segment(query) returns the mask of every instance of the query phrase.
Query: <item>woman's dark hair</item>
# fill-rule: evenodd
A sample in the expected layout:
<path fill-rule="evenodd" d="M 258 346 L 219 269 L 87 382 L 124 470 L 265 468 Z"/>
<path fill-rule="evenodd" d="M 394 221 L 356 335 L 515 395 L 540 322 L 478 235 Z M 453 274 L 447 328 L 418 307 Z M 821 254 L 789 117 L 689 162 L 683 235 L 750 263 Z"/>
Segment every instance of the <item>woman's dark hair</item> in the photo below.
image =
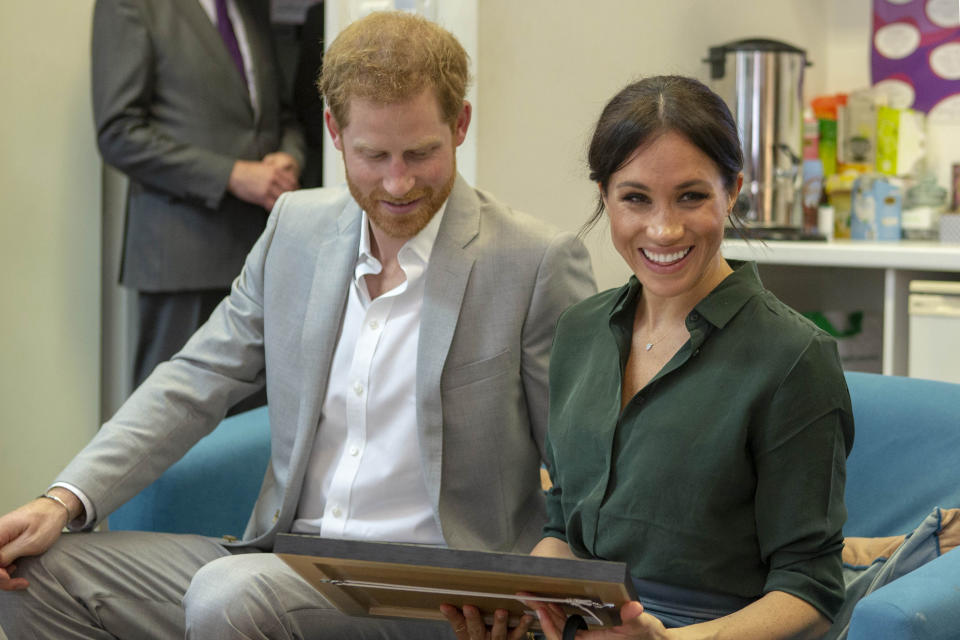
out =
<path fill-rule="evenodd" d="M 606 193 L 611 176 L 629 161 L 636 149 L 660 134 L 673 131 L 682 135 L 714 161 L 726 188 L 732 192 L 736 187 L 737 177 L 743 167 L 743 156 L 736 124 L 724 100 L 697 79 L 680 76 L 657 76 L 643 79 L 626 86 L 607 103 L 597 123 L 588 151 L 589 177 Z M 580 231 L 585 234 L 602 217 L 604 206 L 602 198 L 598 198 L 598 204 L 592 216 Z"/>

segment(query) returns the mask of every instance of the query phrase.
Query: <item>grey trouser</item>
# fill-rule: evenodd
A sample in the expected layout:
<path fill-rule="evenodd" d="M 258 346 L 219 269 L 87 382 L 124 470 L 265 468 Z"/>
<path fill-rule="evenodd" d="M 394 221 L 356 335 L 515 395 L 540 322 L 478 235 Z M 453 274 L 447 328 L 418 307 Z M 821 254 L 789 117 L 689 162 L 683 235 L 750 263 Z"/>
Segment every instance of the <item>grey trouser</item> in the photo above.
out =
<path fill-rule="evenodd" d="M 191 336 L 206 322 L 214 308 L 229 294 L 229 288 L 209 290 L 170 292 L 137 292 L 138 318 L 137 343 L 133 368 L 133 389 L 137 388 L 152 372 L 157 365 L 168 360 L 182 349 Z M 267 404 L 266 390 L 262 390 L 231 407 L 227 415 L 232 415 Z"/>
<path fill-rule="evenodd" d="M 138 321 L 137 342 L 133 374 L 133 389 L 137 388 L 150 374 L 157 365 L 168 360 L 181 349 L 197 329 L 206 322 L 213 310 L 229 292 L 229 288 L 211 290 L 167 292 L 137 292 Z"/>
<path fill-rule="evenodd" d="M 29 579 L 28 589 L 14 592 L 0 591 L 0 640 L 4 630 L 10 640 L 44 640 L 107 639 L 136 640 L 186 638 L 213 640 L 244 638 L 362 639 L 415 638 L 448 640 L 455 637 L 446 622 L 397 621 L 347 617 L 334 609 L 307 583 L 272 553 L 233 553 L 213 539 L 199 536 L 120 531 L 103 533 L 65 534 L 45 555 L 18 560 L 16 575 Z"/>

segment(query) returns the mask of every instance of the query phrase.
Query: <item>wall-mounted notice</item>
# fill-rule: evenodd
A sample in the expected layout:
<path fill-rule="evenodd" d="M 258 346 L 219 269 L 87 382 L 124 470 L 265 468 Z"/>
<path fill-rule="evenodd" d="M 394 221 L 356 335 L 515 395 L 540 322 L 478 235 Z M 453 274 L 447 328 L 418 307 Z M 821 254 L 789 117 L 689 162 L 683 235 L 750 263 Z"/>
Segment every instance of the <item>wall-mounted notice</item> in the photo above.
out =
<path fill-rule="evenodd" d="M 910 108 L 927 113 L 932 119 L 960 121 L 960 0 L 873 0 L 873 34 L 871 68 L 874 87 L 889 96 L 891 108 Z"/>

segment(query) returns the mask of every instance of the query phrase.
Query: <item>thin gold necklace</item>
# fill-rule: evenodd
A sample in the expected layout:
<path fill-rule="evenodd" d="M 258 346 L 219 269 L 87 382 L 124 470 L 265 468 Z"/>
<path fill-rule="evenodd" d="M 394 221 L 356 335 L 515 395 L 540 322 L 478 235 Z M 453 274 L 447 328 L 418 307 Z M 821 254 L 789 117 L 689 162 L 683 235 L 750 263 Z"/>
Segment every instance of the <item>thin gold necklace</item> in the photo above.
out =
<path fill-rule="evenodd" d="M 650 351 L 656 343 L 660 341 L 660 339 L 658 339 L 645 343 L 645 351 Z"/>
<path fill-rule="evenodd" d="M 668 325 L 666 329 L 662 332 L 656 338 L 650 339 L 642 343 L 644 347 L 644 351 L 648 352 L 651 351 L 654 346 L 673 333 L 677 328 L 676 324 L 672 326 Z M 637 312 L 638 316 L 641 312 L 640 305 L 638 304 Z"/>
<path fill-rule="evenodd" d="M 661 342 L 663 338 L 670 334 L 673 328 L 669 328 L 658 336 L 657 338 L 648 341 L 644 343 L 644 351 L 650 351 L 657 343 Z"/>

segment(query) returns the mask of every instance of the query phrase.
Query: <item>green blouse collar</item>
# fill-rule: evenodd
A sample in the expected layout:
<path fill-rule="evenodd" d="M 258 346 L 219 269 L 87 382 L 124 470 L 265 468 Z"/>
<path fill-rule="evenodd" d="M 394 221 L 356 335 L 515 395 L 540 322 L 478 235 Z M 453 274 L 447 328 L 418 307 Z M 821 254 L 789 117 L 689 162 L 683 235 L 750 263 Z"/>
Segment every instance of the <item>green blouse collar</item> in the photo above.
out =
<path fill-rule="evenodd" d="M 728 276 L 694 307 L 696 312 L 717 328 L 722 328 L 729 322 L 751 297 L 764 291 L 758 272 L 756 263 L 731 260 L 727 260 L 734 272 Z M 623 321 L 621 314 L 629 312 L 628 318 L 631 318 L 642 287 L 636 276 L 631 276 L 629 280 L 620 290 L 614 298 L 613 304 L 609 310 L 610 324 L 619 324 Z"/>

